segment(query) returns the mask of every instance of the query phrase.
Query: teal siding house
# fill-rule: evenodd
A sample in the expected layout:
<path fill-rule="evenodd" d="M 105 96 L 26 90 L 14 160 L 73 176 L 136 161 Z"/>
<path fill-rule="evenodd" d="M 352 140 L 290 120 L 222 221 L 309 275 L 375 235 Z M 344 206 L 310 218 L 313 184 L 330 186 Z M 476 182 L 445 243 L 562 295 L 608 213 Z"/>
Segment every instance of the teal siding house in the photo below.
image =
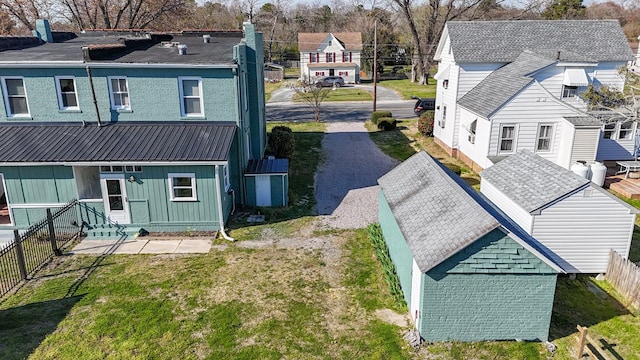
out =
<path fill-rule="evenodd" d="M 472 341 L 521 339 L 547 341 L 557 277 L 564 270 L 554 262 L 550 252 L 498 211 L 454 174 L 424 152 L 419 152 L 379 179 L 380 190 L 379 221 L 407 303 L 416 328 L 426 341 Z"/>
<path fill-rule="evenodd" d="M 43 218 L 46 208 L 60 206 L 74 199 L 80 200 L 81 220 L 88 224 L 89 237 L 123 237 L 143 230 L 173 232 L 222 230 L 235 205 L 248 203 L 244 173 L 250 161 L 262 161 L 266 140 L 264 100 L 262 34 L 255 31 L 253 24 L 245 23 L 243 31 L 192 32 L 167 33 L 87 31 L 81 34 L 51 32 L 47 21 L 38 20 L 34 38 L 0 38 L 0 83 L 3 100 L 0 104 L 0 230 L 23 228 Z"/>

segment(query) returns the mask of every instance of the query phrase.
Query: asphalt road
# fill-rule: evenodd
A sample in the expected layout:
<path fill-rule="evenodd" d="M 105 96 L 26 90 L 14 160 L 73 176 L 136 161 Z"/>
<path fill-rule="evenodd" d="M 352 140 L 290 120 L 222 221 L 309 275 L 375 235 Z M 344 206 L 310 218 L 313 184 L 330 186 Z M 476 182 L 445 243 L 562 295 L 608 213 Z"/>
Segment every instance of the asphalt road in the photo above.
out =
<path fill-rule="evenodd" d="M 373 102 L 326 102 L 321 105 L 321 121 L 329 122 L 338 121 L 365 121 L 369 119 L 373 108 Z M 266 115 L 267 121 L 313 121 L 313 112 L 311 108 L 303 103 L 266 103 Z M 414 100 L 389 100 L 377 102 L 377 111 L 391 111 L 394 118 L 399 119 L 403 119 L 416 118 L 413 112 Z"/>

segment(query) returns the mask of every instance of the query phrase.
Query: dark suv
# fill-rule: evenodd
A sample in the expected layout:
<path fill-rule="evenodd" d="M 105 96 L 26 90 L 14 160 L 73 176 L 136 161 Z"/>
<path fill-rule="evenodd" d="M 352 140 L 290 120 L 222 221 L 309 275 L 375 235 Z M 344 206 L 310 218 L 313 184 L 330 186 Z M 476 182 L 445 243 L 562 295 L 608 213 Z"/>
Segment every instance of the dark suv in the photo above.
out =
<path fill-rule="evenodd" d="M 414 113 L 418 116 L 427 111 L 434 111 L 435 109 L 435 98 L 419 98 L 415 96 L 413 96 L 410 98 L 417 100 L 414 106 Z"/>
<path fill-rule="evenodd" d="M 334 87 L 338 88 L 339 87 L 344 86 L 345 83 L 343 78 L 339 76 L 327 76 L 329 77 L 319 78 L 314 82 L 314 85 L 319 88 L 322 87 Z"/>

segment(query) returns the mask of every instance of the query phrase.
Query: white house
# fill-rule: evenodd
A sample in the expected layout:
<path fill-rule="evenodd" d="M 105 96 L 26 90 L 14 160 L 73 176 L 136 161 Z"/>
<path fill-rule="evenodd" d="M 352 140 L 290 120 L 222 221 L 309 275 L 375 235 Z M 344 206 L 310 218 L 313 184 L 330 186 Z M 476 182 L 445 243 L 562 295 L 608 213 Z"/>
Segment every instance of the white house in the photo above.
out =
<path fill-rule="evenodd" d="M 547 21 L 481 21 L 447 22 L 434 59 L 439 62 L 438 71 L 434 76 L 437 80 L 437 89 L 434 134 L 436 141 L 452 155 L 456 156 L 477 170 L 489 167 L 497 161 L 522 149 L 527 149 L 565 168 L 578 161 L 630 159 L 633 152 L 635 123 L 612 123 L 610 131 L 602 131 L 604 123 L 588 113 L 585 102 L 578 96 L 591 84 L 596 86 L 607 85 L 621 89 L 624 85 L 624 78 L 618 72 L 633 56 L 624 34 L 616 20 Z"/>
<path fill-rule="evenodd" d="M 347 83 L 356 83 L 360 81 L 360 63 L 362 47 L 362 37 L 360 32 L 354 32 L 350 33 L 298 33 L 298 46 L 300 54 L 300 80 L 313 80 L 317 78 L 328 76 L 342 76 Z"/>
<path fill-rule="evenodd" d="M 598 273 L 606 271 L 609 250 L 613 249 L 624 257 L 628 257 L 637 209 L 633 207 L 586 179 L 525 149 L 503 160 L 481 172 L 481 193 L 498 207 L 525 231 L 558 256 L 555 260 L 567 273 Z"/>

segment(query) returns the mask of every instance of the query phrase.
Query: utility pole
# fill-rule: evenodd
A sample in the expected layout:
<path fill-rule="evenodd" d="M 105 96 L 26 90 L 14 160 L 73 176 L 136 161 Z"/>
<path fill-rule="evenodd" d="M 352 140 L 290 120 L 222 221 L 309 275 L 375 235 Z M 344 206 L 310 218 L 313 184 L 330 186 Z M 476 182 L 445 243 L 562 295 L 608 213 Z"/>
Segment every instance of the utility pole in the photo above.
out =
<path fill-rule="evenodd" d="M 374 46 L 373 69 L 373 112 L 377 111 L 376 110 L 377 98 L 377 20 L 375 20 L 374 25 Z"/>

